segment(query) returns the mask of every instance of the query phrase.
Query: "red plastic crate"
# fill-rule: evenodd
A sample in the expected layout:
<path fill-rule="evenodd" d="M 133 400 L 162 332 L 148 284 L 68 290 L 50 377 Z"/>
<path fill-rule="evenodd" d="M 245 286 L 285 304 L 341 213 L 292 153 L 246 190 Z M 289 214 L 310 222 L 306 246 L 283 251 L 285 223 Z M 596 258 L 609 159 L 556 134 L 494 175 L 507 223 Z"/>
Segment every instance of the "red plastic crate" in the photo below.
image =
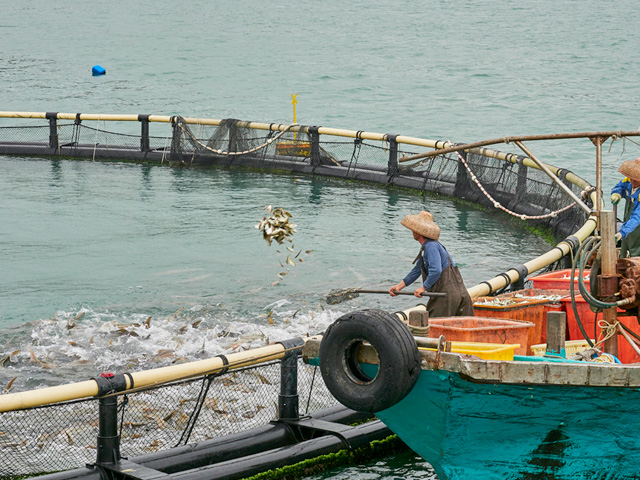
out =
<path fill-rule="evenodd" d="M 515 355 L 525 355 L 529 350 L 530 345 L 528 344 L 529 330 L 534 328 L 534 324 L 530 322 L 515 321 L 498 318 L 488 318 L 473 316 L 461 317 L 441 317 L 429 319 L 430 336 L 436 338 L 444 334 L 446 341 L 474 342 L 500 344 L 520 344 L 515 350 Z"/>
<path fill-rule="evenodd" d="M 571 269 L 565 269 L 550 272 L 529 278 L 532 282 L 535 289 L 552 290 L 561 290 L 570 291 L 570 285 Z M 583 270 L 583 277 L 586 288 L 589 288 L 590 270 Z M 576 270 L 574 279 L 575 289 L 576 292 L 580 293 L 578 282 L 579 271 Z"/>
<path fill-rule="evenodd" d="M 577 312 L 583 326 L 589 338 L 599 338 L 594 336 L 594 327 L 596 314 L 590 309 L 589 304 L 585 301 L 581 295 L 576 295 L 575 299 Z M 570 340 L 580 340 L 584 339 L 577 322 L 575 316 L 572 306 L 570 296 L 562 299 L 567 316 L 568 335 Z M 618 335 L 618 359 L 623 363 L 635 363 L 640 362 L 640 357 L 633 348 L 623 336 Z M 640 327 L 636 316 L 619 316 L 625 312 L 618 308 L 618 320 L 637 334 L 640 335 Z M 600 313 L 597 319 L 602 319 L 602 313 Z"/>

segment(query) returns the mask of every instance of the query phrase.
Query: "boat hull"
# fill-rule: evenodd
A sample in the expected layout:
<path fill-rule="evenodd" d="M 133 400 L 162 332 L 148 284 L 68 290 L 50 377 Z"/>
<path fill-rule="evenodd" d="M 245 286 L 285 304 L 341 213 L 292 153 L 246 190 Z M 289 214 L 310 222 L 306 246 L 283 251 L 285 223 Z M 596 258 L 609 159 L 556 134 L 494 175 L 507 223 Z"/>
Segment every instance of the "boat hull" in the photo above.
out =
<path fill-rule="evenodd" d="M 453 371 L 423 369 L 416 385 L 410 394 L 394 406 L 377 413 L 378 417 L 412 449 L 432 464 L 440 480 L 508 480 L 512 479 L 597 480 L 624 480 L 640 478 L 640 435 L 636 409 L 640 404 L 639 388 L 566 385 L 525 385 L 479 382 Z"/>

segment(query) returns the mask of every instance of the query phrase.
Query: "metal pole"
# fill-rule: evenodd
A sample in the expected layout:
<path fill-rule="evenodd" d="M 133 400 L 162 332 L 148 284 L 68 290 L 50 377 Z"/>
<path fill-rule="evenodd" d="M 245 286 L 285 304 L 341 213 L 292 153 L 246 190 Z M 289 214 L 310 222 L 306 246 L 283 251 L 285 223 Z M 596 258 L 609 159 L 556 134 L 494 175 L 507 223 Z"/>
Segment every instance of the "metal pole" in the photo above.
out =
<path fill-rule="evenodd" d="M 278 420 L 295 420 L 299 419 L 299 398 L 297 390 L 298 356 L 301 351 L 301 347 L 305 342 L 299 338 L 295 338 L 280 342 L 284 347 L 286 352 L 280 363 L 281 373 L 281 385 L 278 403 Z"/>
<path fill-rule="evenodd" d="M 590 215 L 592 211 L 578 196 L 574 194 L 569 187 L 559 180 L 557 176 L 550 171 L 547 166 L 534 156 L 520 141 L 515 141 L 516 145 L 532 160 L 537 164 L 539 168 L 547 174 L 566 194 L 576 202 L 576 204 L 588 214 Z"/>
<path fill-rule="evenodd" d="M 117 396 L 104 397 L 99 399 L 99 433 L 97 439 L 97 458 L 96 463 L 116 463 L 120 461 L 120 438 L 117 431 L 118 422 L 117 421 Z"/>
<path fill-rule="evenodd" d="M 278 404 L 279 419 L 299 419 L 299 399 L 297 389 L 297 365 L 298 361 L 296 352 L 288 352 L 281 361 L 281 387 Z"/>
<path fill-rule="evenodd" d="M 601 155 L 602 151 L 601 147 L 602 143 L 601 141 L 601 137 L 597 136 L 597 137 L 591 139 L 596 147 L 596 209 L 600 211 L 602 204 L 602 171 L 601 173 L 602 166 L 602 162 Z M 613 233 L 615 235 L 615 229 Z"/>
<path fill-rule="evenodd" d="M 319 132 L 319 127 L 315 126 L 308 127 L 308 132 L 311 137 L 311 157 L 310 161 L 312 166 L 316 166 L 320 165 L 320 146 L 319 135 L 318 130 Z"/>
<path fill-rule="evenodd" d="M 603 210 L 600 214 L 600 229 L 602 245 L 601 248 L 601 274 L 602 280 L 600 283 L 602 296 L 606 297 L 615 293 L 608 290 L 607 286 L 611 286 L 612 282 L 606 280 L 616 276 L 616 248 L 614 236 L 615 234 L 615 218 L 612 211 L 608 210 Z M 617 330 L 615 330 L 613 335 L 604 342 L 604 351 L 617 357 L 618 353 Z M 613 326 L 617 320 L 617 307 L 614 306 L 603 310 L 603 319 L 608 325 Z M 595 278 L 590 281 L 596 281 Z"/>
<path fill-rule="evenodd" d="M 436 146 L 432 147 L 437 150 L 400 158 L 399 162 L 405 162 L 437 156 L 457 151 L 476 149 L 487 146 L 504 143 L 508 144 L 512 142 L 521 141 L 559 140 L 564 139 L 593 138 L 598 135 L 604 139 L 615 136 L 618 139 L 629 136 L 640 136 L 640 131 L 604 131 L 600 132 L 590 132 L 559 134 L 541 135 L 525 135 L 499 138 L 472 143 L 452 145 L 451 142 L 442 142 L 442 148 L 436 147 L 439 142 L 435 142 Z M 321 132 L 325 134 L 330 132 Z"/>
<path fill-rule="evenodd" d="M 139 120 L 141 124 L 141 131 L 140 146 L 141 152 L 146 152 L 150 151 L 149 130 L 149 115 L 139 115 Z"/>
<path fill-rule="evenodd" d="M 59 138 L 57 130 L 57 113 L 53 112 L 47 112 L 46 117 L 49 121 L 49 147 L 57 149 L 59 146 Z"/>
<path fill-rule="evenodd" d="M 399 171 L 397 158 L 398 152 L 397 135 L 388 135 L 389 147 L 389 154 L 387 172 L 388 176 L 396 175 Z"/>

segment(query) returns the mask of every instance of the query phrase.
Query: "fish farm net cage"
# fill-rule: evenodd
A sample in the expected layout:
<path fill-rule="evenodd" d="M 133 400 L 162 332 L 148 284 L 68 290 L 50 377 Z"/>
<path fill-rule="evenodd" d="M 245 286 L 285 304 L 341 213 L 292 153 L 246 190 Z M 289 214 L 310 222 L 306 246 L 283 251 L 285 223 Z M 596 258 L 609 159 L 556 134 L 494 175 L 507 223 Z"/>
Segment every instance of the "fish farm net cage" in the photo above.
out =
<path fill-rule="evenodd" d="M 594 188 L 572 172 L 554 167 L 555 181 L 528 157 L 481 148 L 472 148 L 428 157 L 423 155 L 453 146 L 452 142 L 428 140 L 405 136 L 309 126 L 259 123 L 232 119 L 214 120 L 146 115 L 114 115 L 0 112 L 0 156 L 63 158 L 140 162 L 177 167 L 198 167 L 247 168 L 262 171 L 346 179 L 412 189 L 420 192 L 447 196 L 505 212 L 549 230 L 557 239 L 572 235 L 589 221 L 586 213 L 573 205 L 564 188 L 577 195 Z M 118 393 L 118 427 L 123 457 L 134 457 L 231 434 L 269 424 L 278 415 L 279 361 L 217 375 L 166 384 L 153 389 Z M 0 480 L 19 476 L 77 468 L 95 460 L 99 399 L 91 398 L 0 413 Z M 311 366 L 297 362 L 300 413 L 319 411 L 337 404 Z M 496 292 L 495 285 L 484 282 L 483 294 Z M 514 276 L 500 274 L 497 282 L 505 282 Z M 522 280 L 529 271 L 517 270 Z"/>
<path fill-rule="evenodd" d="M 268 424 L 278 417 L 278 397 L 281 374 L 279 360 L 220 374 L 215 374 L 140 390 L 120 393 L 117 397 L 118 411 L 118 427 L 122 457 L 128 458 L 238 433 Z M 98 398 L 90 398 L 0 413 L 0 479 L 8 480 L 29 475 L 79 468 L 96 461 L 96 438 L 99 433 Z M 298 359 L 297 386 L 300 414 L 308 414 L 339 405 L 326 388 L 316 367 L 305 364 Z"/>
<path fill-rule="evenodd" d="M 216 120 L 188 119 L 177 116 L 130 115 L 126 116 L 57 113 L 25 114 L 0 112 L 0 155 L 11 155 L 88 158 L 106 160 L 151 162 L 176 166 L 210 166 L 258 168 L 264 170 L 325 176 L 394 185 L 457 198 L 492 209 L 498 208 L 517 217 L 531 221 L 536 227 L 547 227 L 555 238 L 562 238 L 573 233 L 585 223 L 587 216 L 581 209 L 574 207 L 565 192 L 526 156 L 483 149 L 473 149 L 414 160 L 409 159 L 420 154 L 453 145 L 449 142 L 426 140 L 398 135 L 382 134 L 308 126 L 258 123 L 231 119 Z M 553 169 L 559 180 L 577 195 L 590 187 L 588 183 L 568 170 Z M 135 122 L 141 125 L 139 132 L 135 132 Z"/>

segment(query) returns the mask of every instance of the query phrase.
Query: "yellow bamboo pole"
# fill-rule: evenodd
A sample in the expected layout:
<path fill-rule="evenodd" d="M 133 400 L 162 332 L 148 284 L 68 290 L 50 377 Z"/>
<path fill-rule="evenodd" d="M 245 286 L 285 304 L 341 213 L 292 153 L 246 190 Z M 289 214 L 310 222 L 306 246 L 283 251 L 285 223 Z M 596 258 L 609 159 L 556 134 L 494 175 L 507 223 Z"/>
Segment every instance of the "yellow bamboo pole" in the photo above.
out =
<path fill-rule="evenodd" d="M 291 94 L 292 99 L 293 111 L 293 122 L 294 124 L 297 123 L 296 110 L 297 98 L 297 94 Z M 294 132 L 294 140 L 297 140 L 297 132 Z"/>
<path fill-rule="evenodd" d="M 219 357 L 144 371 L 131 373 L 134 388 L 146 387 L 218 372 L 226 367 L 230 370 L 275 360 L 282 358 L 286 352 L 285 348 L 280 342 L 272 345 L 237 353 L 226 355 L 228 365 Z M 0 412 L 19 410 L 38 406 L 74 400 L 98 395 L 98 384 L 93 380 L 89 380 L 72 384 L 63 385 L 22 392 L 0 395 Z M 130 380 L 126 377 L 127 389 L 131 388 Z M 308 338 L 302 338 L 306 342 Z"/>

